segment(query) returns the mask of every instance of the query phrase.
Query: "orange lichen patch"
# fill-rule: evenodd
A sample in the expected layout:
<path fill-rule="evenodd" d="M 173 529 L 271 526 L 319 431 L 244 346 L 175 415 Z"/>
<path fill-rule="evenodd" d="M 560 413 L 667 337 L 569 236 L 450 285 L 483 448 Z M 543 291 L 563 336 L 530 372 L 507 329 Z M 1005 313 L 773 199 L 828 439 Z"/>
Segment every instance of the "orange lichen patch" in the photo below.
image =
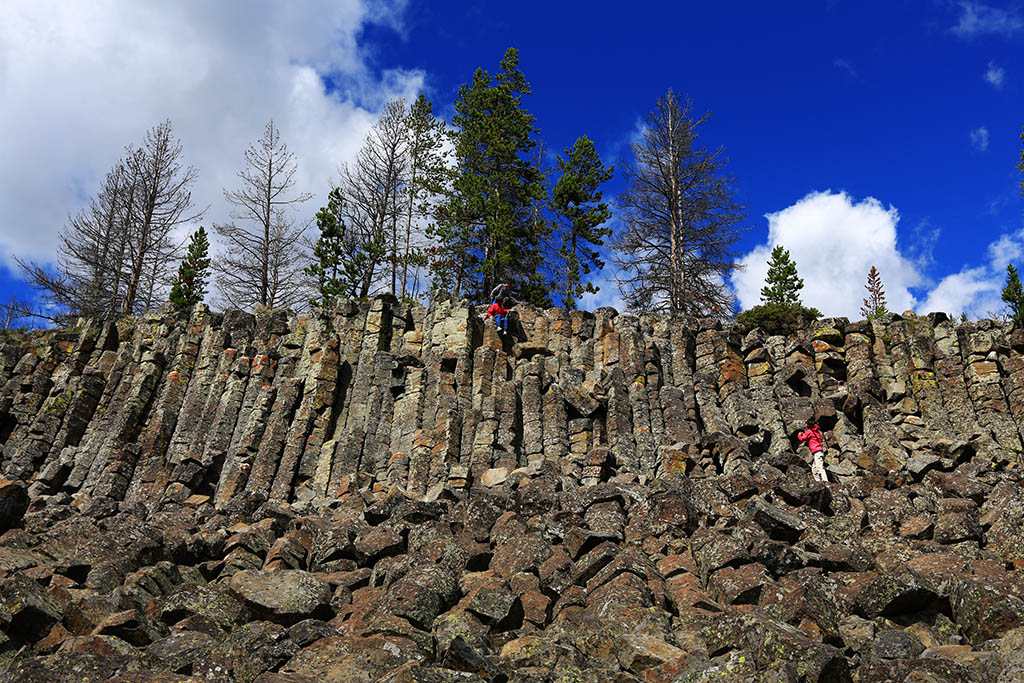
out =
<path fill-rule="evenodd" d="M 745 375 L 745 367 L 741 361 L 737 359 L 729 359 L 722 362 L 719 367 L 720 373 L 720 383 L 725 384 L 731 382 L 743 382 Z"/>

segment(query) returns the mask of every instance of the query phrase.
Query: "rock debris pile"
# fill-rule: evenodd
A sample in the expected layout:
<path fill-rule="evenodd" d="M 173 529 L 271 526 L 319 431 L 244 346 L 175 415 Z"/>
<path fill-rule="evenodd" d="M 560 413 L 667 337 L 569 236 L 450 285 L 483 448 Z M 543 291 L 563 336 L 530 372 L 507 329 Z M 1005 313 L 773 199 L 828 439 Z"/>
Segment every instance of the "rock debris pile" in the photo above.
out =
<path fill-rule="evenodd" d="M 410 308 L 386 297 L 362 304 L 339 302 L 329 316 L 297 318 L 283 311 L 213 313 L 199 306 L 186 321 L 168 311 L 120 322 L 83 321 L 76 329 L 6 334 L 0 343 L 0 681 L 512 682 L 569 681 L 1012 681 L 1024 679 L 1024 488 L 1020 479 L 1024 420 L 1024 333 L 993 321 L 959 324 L 941 315 L 823 321 L 791 338 L 744 334 L 714 321 L 520 308 L 507 338 L 484 324 L 478 308 L 450 301 Z M 830 484 L 815 482 L 795 435 L 807 418 L 817 419 L 827 440 Z"/>

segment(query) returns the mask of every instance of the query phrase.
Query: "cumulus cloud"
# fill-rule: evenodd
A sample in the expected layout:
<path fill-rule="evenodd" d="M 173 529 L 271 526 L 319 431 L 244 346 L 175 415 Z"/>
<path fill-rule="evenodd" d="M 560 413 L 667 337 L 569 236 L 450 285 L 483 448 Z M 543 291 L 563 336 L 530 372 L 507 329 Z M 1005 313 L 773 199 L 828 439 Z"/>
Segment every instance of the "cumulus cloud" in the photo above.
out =
<path fill-rule="evenodd" d="M 817 308 L 828 316 L 845 316 L 858 320 L 866 291 L 864 287 L 868 271 L 875 265 L 881 274 L 890 311 L 903 311 L 914 307 L 915 299 L 909 289 L 922 283 L 922 278 L 912 260 L 901 254 L 897 244 L 898 211 L 893 207 L 885 207 L 876 199 L 870 197 L 858 202 L 844 192 L 813 192 L 787 208 L 766 215 L 769 225 L 768 240 L 739 260 L 745 269 L 733 275 L 732 286 L 743 310 L 758 305 L 767 270 L 767 264 L 773 247 L 780 244 L 788 249 L 805 284 L 800 296 L 805 305 Z"/>
<path fill-rule="evenodd" d="M 0 4 L 0 81 L 5 85 L 0 107 L 0 199 L 0 263 L 13 255 L 42 260 L 53 259 L 55 238 L 68 216 L 86 204 L 128 143 L 140 144 L 147 130 L 168 117 L 182 143 L 185 163 L 196 166 L 201 174 L 192 194 L 198 206 L 211 206 L 203 222 L 207 225 L 229 219 L 221 191 L 236 188 L 246 146 L 260 138 L 267 120 L 273 118 L 299 162 L 296 191 L 311 191 L 318 197 L 302 208 L 311 217 L 342 160 L 352 158 L 382 105 L 393 96 L 413 97 L 422 84 L 422 73 L 410 71 L 375 72 L 357 38 L 365 24 L 376 23 L 400 31 L 405 0 L 312 0 L 295 4 L 267 0 L 208 2 L 141 3 L 130 0 L 72 3 L 55 0 L 9 0 Z"/>
<path fill-rule="evenodd" d="M 964 268 L 958 272 L 944 277 L 929 293 L 919 310 L 926 311 L 943 311 L 957 316 L 962 312 L 974 319 L 996 315 L 1006 308 L 1000 297 L 1005 284 L 1006 266 L 1012 262 L 1019 262 L 1024 253 L 1024 229 L 1015 232 L 1004 234 L 988 245 L 987 252 L 988 261 L 984 265 Z"/>
<path fill-rule="evenodd" d="M 994 7 L 977 2 L 966 1 L 958 3 L 961 13 L 957 24 L 950 29 L 956 35 L 966 38 L 973 38 L 978 36 L 994 34 L 1008 37 L 1013 35 L 1024 28 L 1024 20 L 1015 10 Z"/>
<path fill-rule="evenodd" d="M 970 131 L 969 136 L 971 144 L 979 151 L 986 151 L 989 144 L 989 132 L 985 126 L 981 126 L 978 128 Z"/>
<path fill-rule="evenodd" d="M 997 65 L 994 61 L 990 61 L 984 75 L 984 79 L 997 90 L 1002 88 L 1005 80 L 1005 69 Z"/>

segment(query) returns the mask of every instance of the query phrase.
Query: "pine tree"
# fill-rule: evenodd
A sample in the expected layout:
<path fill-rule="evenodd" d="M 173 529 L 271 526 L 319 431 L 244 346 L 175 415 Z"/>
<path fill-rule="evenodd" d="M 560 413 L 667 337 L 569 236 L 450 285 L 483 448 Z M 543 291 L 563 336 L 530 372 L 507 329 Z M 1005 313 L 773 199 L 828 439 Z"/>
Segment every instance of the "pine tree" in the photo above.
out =
<path fill-rule="evenodd" d="M 594 269 L 601 270 L 604 264 L 596 247 L 603 246 L 603 239 L 611 234 L 612 228 L 606 224 L 612 216 L 608 204 L 601 202 L 602 194 L 598 186 L 612 178 L 614 167 L 604 166 L 591 139 L 581 135 L 571 147 L 565 150 L 565 158 L 558 156 L 558 169 L 561 175 L 551 191 L 551 207 L 556 217 L 561 245 L 558 251 L 561 270 L 557 275 L 556 284 L 563 308 L 575 310 L 578 297 L 585 293 L 596 293 L 599 289 L 585 278 Z"/>
<path fill-rule="evenodd" d="M 1015 326 L 1021 326 L 1024 322 L 1024 291 L 1017 270 L 1013 264 L 1008 264 L 1007 268 L 1006 283 L 1002 291 L 1002 300 L 1009 306 L 1011 314 L 1010 319 Z"/>
<path fill-rule="evenodd" d="M 804 284 L 802 279 L 798 277 L 796 265 L 791 259 L 789 251 L 778 245 L 773 248 L 768 265 L 768 272 L 766 278 L 766 284 L 761 291 L 761 299 L 764 304 L 802 305 L 799 295 L 799 290 L 803 288 Z"/>
<path fill-rule="evenodd" d="M 737 316 L 737 321 L 744 327 L 749 329 L 758 328 L 771 335 L 789 335 L 822 316 L 817 309 L 803 306 L 799 296 L 799 290 L 803 288 L 803 281 L 797 274 L 796 264 L 791 259 L 789 251 L 778 245 L 773 250 L 769 262 L 765 285 L 761 291 L 761 304 L 743 312 Z"/>
<path fill-rule="evenodd" d="M 206 293 L 206 286 L 211 260 L 209 256 L 209 240 L 204 228 L 201 226 L 192 234 L 186 256 L 180 265 L 177 273 L 172 282 L 169 300 L 180 309 L 189 309 L 203 301 Z"/>
<path fill-rule="evenodd" d="M 500 71 L 493 77 L 480 68 L 475 72 L 472 83 L 464 84 L 458 91 L 453 122 L 457 130 L 454 140 L 456 164 L 449 199 L 439 208 L 436 235 L 441 241 L 438 279 L 449 280 L 453 294 L 483 301 L 493 286 L 500 282 L 514 282 L 521 298 L 537 303 L 547 303 L 547 291 L 539 273 L 542 257 L 539 247 L 542 228 L 531 219 L 533 203 L 545 195 L 538 171 L 527 158 L 537 133 L 534 116 L 523 108 L 521 99 L 532 91 L 519 67 L 518 51 L 509 47 L 500 63 Z"/>
<path fill-rule="evenodd" d="M 870 320 L 881 317 L 887 313 L 885 294 L 880 276 L 875 266 L 872 266 L 867 276 L 867 283 L 865 286 L 868 292 L 868 297 L 863 300 L 863 306 L 860 313 Z"/>
<path fill-rule="evenodd" d="M 343 195 L 337 187 L 329 193 L 327 206 L 321 208 L 316 215 L 316 222 L 321 235 L 313 246 L 312 251 L 315 260 L 303 271 L 315 280 L 316 297 L 309 302 L 314 308 L 327 309 L 335 296 L 350 297 L 359 293 L 370 258 L 367 253 L 368 246 L 360 242 L 359 237 L 347 228 L 343 217 L 345 213 Z M 376 259 L 383 250 L 383 245 L 376 241 L 371 247 Z"/>

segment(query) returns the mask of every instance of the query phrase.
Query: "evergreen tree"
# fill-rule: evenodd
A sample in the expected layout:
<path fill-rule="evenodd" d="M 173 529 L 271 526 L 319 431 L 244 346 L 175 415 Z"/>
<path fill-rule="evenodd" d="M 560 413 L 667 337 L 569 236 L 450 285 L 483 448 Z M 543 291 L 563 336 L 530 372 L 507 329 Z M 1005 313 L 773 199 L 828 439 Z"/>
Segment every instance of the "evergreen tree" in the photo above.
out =
<path fill-rule="evenodd" d="M 1017 270 L 1013 264 L 1008 264 L 1007 268 L 1006 283 L 1002 291 L 1002 300 L 1009 306 L 1011 314 L 1010 319 L 1015 326 L 1021 326 L 1024 322 L 1024 291 Z"/>
<path fill-rule="evenodd" d="M 867 283 L 865 286 L 868 292 L 868 297 L 863 300 L 863 305 L 860 312 L 869 320 L 881 317 L 887 313 L 885 294 L 882 284 L 880 276 L 875 266 L 872 266 L 867 276 Z"/>
<path fill-rule="evenodd" d="M 542 228 L 532 220 L 532 204 L 545 195 L 538 171 L 527 159 L 537 133 L 534 117 L 523 108 L 521 99 L 532 91 L 519 67 L 518 50 L 509 47 L 500 63 L 500 71 L 493 77 L 481 69 L 476 70 L 471 83 L 465 84 L 458 91 L 453 122 L 457 130 L 454 140 L 456 164 L 449 199 L 438 210 L 438 224 L 434 232 L 441 242 L 438 279 L 450 282 L 452 293 L 483 301 L 493 286 L 500 282 L 514 282 L 521 298 L 540 304 L 548 302 L 546 288 L 539 273 L 542 257 L 539 247 Z"/>
<path fill-rule="evenodd" d="M 177 273 L 172 282 L 169 300 L 180 309 L 189 309 L 202 302 L 206 293 L 206 286 L 211 260 L 208 255 L 209 251 L 209 240 L 204 228 L 201 226 L 192 234 L 186 256 L 180 265 Z"/>
<path fill-rule="evenodd" d="M 803 288 L 804 284 L 802 279 L 798 277 L 796 265 L 791 259 L 789 251 L 777 244 L 772 251 L 766 278 L 766 284 L 761 291 L 761 299 L 763 304 L 801 305 L 799 290 Z"/>
<path fill-rule="evenodd" d="M 603 196 L 598 186 L 612 178 L 614 167 L 604 166 L 591 140 L 583 135 L 571 147 L 565 150 L 565 158 L 558 156 L 558 169 L 561 175 L 551 191 L 551 207 L 556 217 L 561 245 L 558 251 L 561 270 L 557 275 L 556 286 L 564 309 L 575 309 L 578 297 L 585 293 L 596 293 L 599 289 L 585 278 L 594 269 L 600 270 L 604 264 L 596 247 L 603 245 L 603 239 L 611 234 L 612 228 L 606 224 L 612 215 L 607 203 L 600 202 Z"/>
<path fill-rule="evenodd" d="M 799 290 L 803 288 L 803 280 L 797 276 L 796 264 L 791 260 L 789 252 L 778 244 L 772 251 L 765 285 L 761 291 L 761 304 L 741 313 L 736 320 L 743 326 L 750 329 L 757 327 L 769 334 L 789 335 L 814 320 L 821 317 L 821 313 L 816 309 L 803 306 L 799 296 Z"/>
<path fill-rule="evenodd" d="M 327 309 L 335 296 L 350 297 L 359 293 L 371 258 L 370 250 L 376 260 L 385 248 L 380 237 L 371 244 L 364 244 L 356 233 L 347 229 L 344 219 L 344 200 L 341 190 L 334 188 L 329 193 L 327 206 L 321 208 L 316 215 L 316 223 L 321 235 L 313 246 L 312 251 L 315 260 L 303 271 L 315 280 L 316 297 L 309 302 L 314 308 Z"/>

